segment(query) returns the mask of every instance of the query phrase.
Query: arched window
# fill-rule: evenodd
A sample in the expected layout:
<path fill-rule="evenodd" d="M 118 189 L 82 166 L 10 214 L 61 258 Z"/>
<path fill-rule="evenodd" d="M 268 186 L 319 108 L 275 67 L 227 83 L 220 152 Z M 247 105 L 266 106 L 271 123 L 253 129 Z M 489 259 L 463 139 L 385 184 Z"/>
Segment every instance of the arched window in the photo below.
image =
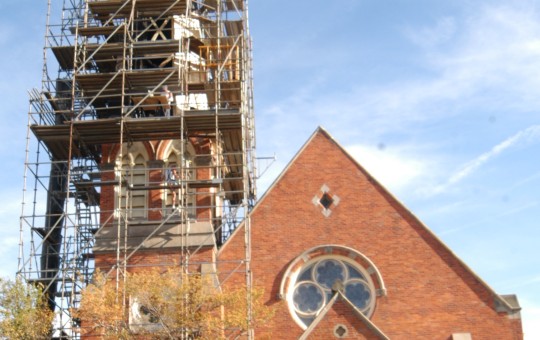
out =
<path fill-rule="evenodd" d="M 290 296 L 290 304 L 296 315 L 305 325 L 309 325 L 332 297 L 336 290 L 342 289 L 346 297 L 366 316 L 370 315 L 374 306 L 375 296 L 375 291 L 374 286 L 368 273 L 361 266 L 347 258 L 339 256 L 320 256 L 305 264 L 301 269 L 296 280 Z"/>
<path fill-rule="evenodd" d="M 286 300 L 294 320 L 304 329 L 308 327 L 337 292 L 343 294 L 357 310 L 369 318 L 374 312 L 377 296 L 384 295 L 386 291 L 380 274 L 372 262 L 362 254 L 350 248 L 336 245 L 326 245 L 313 248 L 303 253 L 291 262 L 284 275 L 279 294 Z"/>
<path fill-rule="evenodd" d="M 147 160 L 145 156 L 146 152 L 143 152 L 144 147 L 141 143 L 140 147 L 130 148 L 133 150 L 126 152 L 121 161 L 121 177 L 120 204 L 119 208 L 121 213 L 128 219 L 143 219 L 147 218 L 148 201 L 147 192 L 144 188 L 148 180 L 148 175 L 146 165 Z"/>
<path fill-rule="evenodd" d="M 190 144 L 186 143 L 183 155 L 180 147 L 179 142 L 173 142 L 164 161 L 164 179 L 171 188 L 164 190 L 164 207 L 165 213 L 174 209 L 174 206 L 179 205 L 186 209 L 187 216 L 192 219 L 196 219 L 196 210 L 197 192 L 191 185 L 196 179 L 196 172 L 193 163 L 193 158 L 194 151 Z M 176 168 L 178 174 L 176 179 L 172 179 L 169 174 L 172 168 Z"/>

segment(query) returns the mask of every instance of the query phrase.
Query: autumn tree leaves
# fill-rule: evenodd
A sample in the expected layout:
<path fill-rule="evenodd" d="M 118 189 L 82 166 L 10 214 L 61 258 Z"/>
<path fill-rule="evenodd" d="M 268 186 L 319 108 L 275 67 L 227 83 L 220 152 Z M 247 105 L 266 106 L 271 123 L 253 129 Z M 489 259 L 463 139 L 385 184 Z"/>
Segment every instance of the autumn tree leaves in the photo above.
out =
<path fill-rule="evenodd" d="M 96 273 L 94 280 L 83 292 L 80 308 L 72 313 L 81 320 L 81 329 L 83 333 L 121 339 L 128 339 L 140 337 L 147 339 L 195 339 L 215 339 L 236 337 L 245 333 L 252 326 L 269 321 L 275 311 L 262 302 L 262 290 L 252 289 L 252 321 L 250 326 L 247 319 L 247 297 L 245 287 L 221 289 L 214 284 L 210 277 L 204 277 L 200 275 L 188 275 L 177 270 L 168 270 L 163 272 L 153 269 L 129 274 L 119 282 L 107 278 L 101 273 Z"/>
<path fill-rule="evenodd" d="M 0 278 L 0 338 L 13 339 L 48 339 L 52 328 L 53 312 L 49 309 L 41 288 L 27 283 L 18 277 L 15 281 Z"/>

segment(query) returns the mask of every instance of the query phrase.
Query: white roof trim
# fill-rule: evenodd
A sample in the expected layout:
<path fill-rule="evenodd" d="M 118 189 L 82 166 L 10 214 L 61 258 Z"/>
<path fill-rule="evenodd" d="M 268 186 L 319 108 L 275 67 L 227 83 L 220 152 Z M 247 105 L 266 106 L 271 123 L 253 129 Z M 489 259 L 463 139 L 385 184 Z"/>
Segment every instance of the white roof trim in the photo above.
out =
<path fill-rule="evenodd" d="M 299 338 L 299 340 L 306 340 L 312 332 L 319 324 L 324 318 L 328 312 L 333 306 L 340 297 L 355 313 L 360 320 L 372 331 L 382 340 L 389 340 L 390 338 L 386 335 L 368 318 L 359 310 L 353 304 L 345 295 L 338 291 L 339 292 L 335 292 L 333 296 L 327 304 L 321 311 L 310 325 Z"/>
<path fill-rule="evenodd" d="M 285 272 L 281 281 L 279 293 L 279 297 L 282 299 L 285 299 L 286 293 L 285 294 L 286 279 L 290 278 L 293 270 L 299 262 L 305 262 L 310 259 L 309 254 L 325 248 L 337 248 L 354 254 L 369 264 L 368 268 L 373 268 L 376 279 L 379 285 L 377 292 L 381 294 L 377 294 L 379 295 L 386 296 L 386 288 L 382 276 L 380 272 L 373 262 L 366 256 L 358 251 L 352 248 L 340 245 L 332 244 L 327 244 L 323 245 L 320 245 L 309 249 L 305 251 L 298 256 L 290 263 Z"/>

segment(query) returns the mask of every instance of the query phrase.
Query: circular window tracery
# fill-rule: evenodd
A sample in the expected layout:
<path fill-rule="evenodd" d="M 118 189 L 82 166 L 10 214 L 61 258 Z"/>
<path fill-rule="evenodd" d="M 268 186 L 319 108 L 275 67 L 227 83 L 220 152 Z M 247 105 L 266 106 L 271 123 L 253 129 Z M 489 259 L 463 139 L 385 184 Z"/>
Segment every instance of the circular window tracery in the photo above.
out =
<path fill-rule="evenodd" d="M 312 315 L 316 313 L 325 303 L 325 294 L 321 287 L 311 282 L 307 281 L 301 282 L 295 287 L 293 297 L 294 305 L 297 313 L 305 315 Z"/>
<path fill-rule="evenodd" d="M 289 305 L 296 321 L 304 328 L 309 326 L 334 295 L 336 291 L 340 291 L 355 307 L 368 317 L 372 314 L 375 303 L 375 287 L 368 272 L 361 265 L 347 257 L 336 255 L 320 255 L 304 263 L 291 278 L 288 294 Z"/>
<path fill-rule="evenodd" d="M 351 279 L 345 286 L 344 292 L 346 297 L 359 309 L 363 312 L 365 312 L 369 306 L 373 295 L 372 291 L 366 282 L 360 279 Z"/>
<path fill-rule="evenodd" d="M 315 264 L 314 268 L 312 269 L 314 278 L 316 282 L 327 290 L 331 290 L 334 283 L 340 280 L 341 282 L 345 281 L 347 271 L 344 264 L 340 261 L 332 259 L 328 259 L 326 260 L 322 260 Z"/>

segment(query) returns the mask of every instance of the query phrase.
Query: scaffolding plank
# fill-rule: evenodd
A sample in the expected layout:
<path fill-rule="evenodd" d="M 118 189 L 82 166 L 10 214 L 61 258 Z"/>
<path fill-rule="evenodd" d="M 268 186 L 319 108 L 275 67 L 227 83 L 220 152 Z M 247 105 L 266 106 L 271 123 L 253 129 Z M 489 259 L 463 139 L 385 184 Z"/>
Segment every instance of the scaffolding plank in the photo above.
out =
<path fill-rule="evenodd" d="M 178 88 L 178 68 L 142 68 L 126 71 L 126 89 L 153 89 L 164 80 L 163 85 L 167 85 L 172 89 Z M 109 72 L 107 73 L 96 73 L 80 74 L 76 77 L 78 85 L 85 93 L 88 97 L 104 89 L 108 82 L 115 76 L 116 72 Z M 240 100 L 240 81 L 236 80 L 232 81 L 220 81 L 221 91 L 222 95 L 221 102 L 234 103 L 237 107 Z M 188 91 L 206 91 L 210 100 L 209 104 L 212 106 L 216 104 L 211 99 L 215 97 L 212 94 L 215 88 L 215 84 L 211 83 L 194 82 L 189 84 Z M 121 93 L 122 87 L 122 78 L 119 74 L 108 86 L 102 93 Z"/>
<path fill-rule="evenodd" d="M 236 81 L 222 81 L 220 85 L 221 89 L 221 101 L 228 103 L 234 107 L 239 107 L 241 102 L 241 90 L 240 86 L 241 86 L 239 81 L 235 80 Z"/>
<path fill-rule="evenodd" d="M 125 72 L 126 80 L 126 88 L 138 88 L 153 89 L 165 79 L 169 79 L 162 84 L 172 86 L 176 85 L 178 81 L 178 69 L 166 68 L 150 68 L 148 69 L 139 69 L 127 71 Z M 122 92 L 122 75 L 116 75 L 116 72 L 110 72 L 108 73 L 97 73 L 79 74 L 76 78 L 80 88 L 88 94 L 97 93 L 103 89 L 110 81 L 110 83 L 106 89 L 107 92 L 118 93 Z"/>
<path fill-rule="evenodd" d="M 86 48 L 90 54 L 96 51 L 95 59 L 106 58 L 110 58 L 123 55 L 124 49 L 133 50 L 133 56 L 145 56 L 161 54 L 171 54 L 179 52 L 180 48 L 180 40 L 170 39 L 168 40 L 146 41 L 140 41 L 129 44 L 118 42 L 102 44 L 88 44 Z M 196 39 L 192 38 L 192 51 L 198 52 L 198 46 L 202 45 L 202 43 Z"/>
<path fill-rule="evenodd" d="M 179 189 L 185 186 L 189 188 L 210 188 L 215 187 L 213 188 L 219 187 L 222 182 L 214 179 L 209 180 L 186 180 L 181 183 L 176 185 L 164 184 L 154 184 L 132 185 L 127 187 L 128 190 L 135 191 L 157 190 L 166 189 Z"/>
<path fill-rule="evenodd" d="M 115 76 L 115 73 L 91 73 L 89 74 L 83 74 L 77 75 L 76 79 L 79 86 L 83 91 L 96 93 L 103 89 L 108 82 Z M 121 88 L 122 82 L 121 76 L 117 76 L 106 89 L 113 92 L 117 92 Z"/>
<path fill-rule="evenodd" d="M 164 84 L 173 86 L 177 84 L 179 76 L 178 73 L 178 68 L 151 68 L 147 69 L 141 69 L 133 70 L 126 72 L 126 79 L 130 87 L 135 88 L 153 88 L 162 82 L 168 77 L 168 80 L 163 83 Z"/>
<path fill-rule="evenodd" d="M 241 128 L 241 115 L 239 110 L 234 109 L 220 110 L 185 111 L 183 116 L 142 118 L 112 118 L 78 121 L 73 122 L 73 129 L 72 156 L 83 155 L 83 150 L 79 145 L 98 146 L 102 144 L 117 143 L 121 142 L 121 123 L 125 126 L 123 141 L 140 141 L 174 139 L 180 136 L 182 125 L 186 131 L 194 134 L 205 132 L 213 132 L 217 129 L 222 130 L 235 130 Z M 70 134 L 70 125 L 68 121 L 66 124 L 49 126 L 33 125 L 31 129 L 37 138 L 44 142 L 50 152 L 59 159 L 67 159 L 69 154 Z"/>
<path fill-rule="evenodd" d="M 226 197 L 231 203 L 231 204 L 235 205 L 240 203 L 243 197 L 243 190 L 244 192 L 243 184 L 243 180 L 241 179 L 236 179 L 232 180 L 224 180 L 223 186 L 224 192 L 225 190 Z"/>
<path fill-rule="evenodd" d="M 99 0 L 97 1 L 88 1 L 90 11 L 95 15 L 99 17 L 103 17 L 117 13 L 117 17 L 125 17 L 129 15 L 134 3 L 136 11 L 140 14 L 149 15 L 159 15 L 163 13 L 174 13 L 178 14 L 185 13 L 186 9 L 186 1 L 184 0 L 177 1 L 173 0 L 139 0 L 135 1 L 131 0 Z M 126 1 L 127 3 L 125 6 L 121 7 Z"/>
<path fill-rule="evenodd" d="M 240 20 L 231 20 L 227 21 L 224 21 L 224 22 L 225 29 L 227 36 L 231 37 L 232 36 L 238 36 L 242 34 L 243 30 L 243 22 Z"/>
<path fill-rule="evenodd" d="M 124 0 L 126 1 L 118 0 L 105 0 L 107 1 L 99 0 L 89 0 L 88 5 L 90 12 L 99 17 L 103 17 L 116 13 L 125 2 L 127 2 L 118 13 L 117 17 L 120 16 L 126 16 L 130 13 L 132 5 L 132 0 Z"/>
<path fill-rule="evenodd" d="M 125 243 L 128 249 L 159 249 L 188 247 L 209 246 L 215 246 L 214 229 L 211 223 L 207 222 L 193 222 L 189 224 L 189 228 L 184 224 L 173 221 L 171 223 L 156 225 L 156 221 L 150 221 L 138 223 L 130 223 L 128 230 L 128 238 Z M 105 253 L 115 251 L 118 238 L 117 236 L 119 227 L 116 225 L 101 229 L 95 236 L 95 244 L 92 251 L 96 254 Z M 124 226 L 120 226 L 121 235 L 124 235 Z"/>
<path fill-rule="evenodd" d="M 243 1 L 241 0 L 221 0 L 220 3 L 221 1 L 222 8 L 228 11 L 237 11 L 235 10 L 242 11 L 243 9 Z M 205 3 L 206 6 L 209 6 L 208 10 L 217 10 L 217 8 L 218 0 L 206 0 Z"/>
<path fill-rule="evenodd" d="M 82 36 L 108 36 L 114 32 L 117 28 L 117 26 L 111 25 L 109 26 L 97 26 L 79 27 L 78 29 L 78 33 Z M 119 35 L 122 32 L 118 32 Z"/>
<path fill-rule="evenodd" d="M 236 130 L 227 130 L 222 133 L 223 139 L 223 149 L 225 161 L 227 165 L 227 173 L 240 174 L 242 173 L 243 156 L 242 155 L 243 146 L 242 148 L 242 133 L 240 129 Z"/>
<path fill-rule="evenodd" d="M 173 87 L 177 85 L 178 81 L 178 68 L 142 68 L 130 70 L 125 72 L 126 82 L 126 89 L 133 88 L 142 89 L 153 89 L 162 82 L 166 85 Z M 97 73 L 81 74 L 76 77 L 79 86 L 87 95 L 94 94 L 105 88 L 108 82 L 115 77 L 116 72 L 110 72 L 108 73 Z M 120 73 L 108 86 L 105 93 L 122 93 L 122 76 Z"/>
<path fill-rule="evenodd" d="M 75 52 L 74 46 L 57 46 L 51 48 L 53 53 L 55 57 L 58 62 L 61 69 L 66 70 L 73 69 L 74 61 L 74 50 Z"/>
<path fill-rule="evenodd" d="M 222 132 L 225 163 L 227 164 L 227 171 L 223 186 L 226 193 L 226 197 L 234 204 L 240 202 L 243 196 L 243 151 L 243 143 L 242 132 L 241 128 L 236 130 L 228 130 Z"/>

